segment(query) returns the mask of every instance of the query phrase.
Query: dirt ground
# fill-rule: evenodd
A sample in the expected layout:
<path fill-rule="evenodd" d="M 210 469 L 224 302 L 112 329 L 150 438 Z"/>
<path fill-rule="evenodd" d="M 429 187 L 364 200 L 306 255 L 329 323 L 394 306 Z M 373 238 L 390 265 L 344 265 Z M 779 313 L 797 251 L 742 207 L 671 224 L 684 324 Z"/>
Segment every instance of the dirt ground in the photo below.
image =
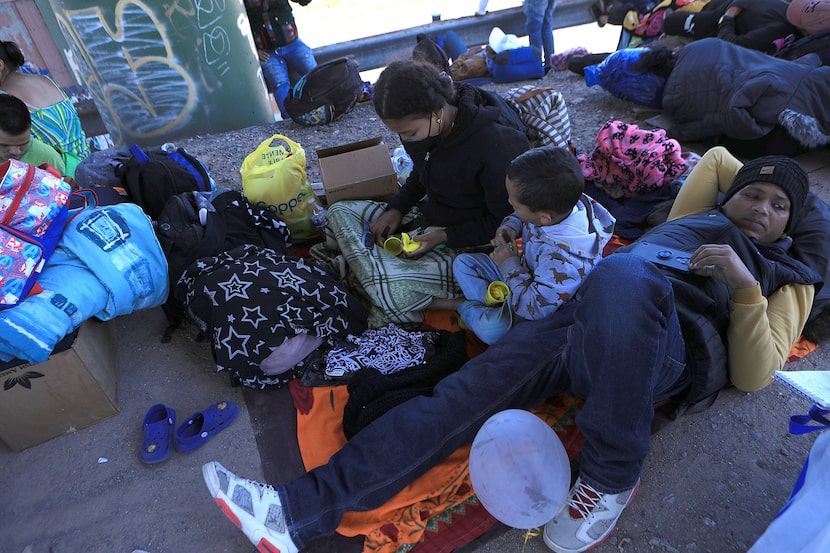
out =
<path fill-rule="evenodd" d="M 214 370 L 206 344 L 195 342 L 182 331 L 167 345 L 158 341 L 165 323 L 159 308 L 115 320 L 121 376 L 120 384 L 121 412 L 115 417 L 16 454 L 0 443 L 0 490 L 0 553 L 128 553 L 138 549 L 153 553 L 238 553 L 254 551 L 246 539 L 219 511 L 206 492 L 199 469 L 202 463 L 216 459 L 244 477 L 262 479 L 262 465 L 242 393 Z M 609 539 L 594 550 L 600 553 L 734 553 L 747 551 L 785 503 L 816 435 L 793 436 L 788 433 L 789 416 L 806 412 L 811 404 L 775 382 L 765 389 L 750 395 L 727 389 L 708 411 L 684 417 L 654 436 L 638 494 Z M 242 188 L 239 168 L 244 157 L 264 139 L 279 132 L 305 147 L 310 180 L 320 181 L 315 150 L 380 135 L 391 151 L 399 144 L 397 136 L 386 131 L 367 102 L 328 127 L 302 128 L 289 120 L 218 135 L 194 137 L 179 143 L 207 164 L 220 187 Z M 243 409 L 236 423 L 196 452 L 176 455 L 155 467 L 142 466 L 136 453 L 141 440 L 140 422 L 148 406 L 161 401 L 176 408 L 181 419 L 219 399 L 233 400 Z M 552 73 L 537 84 L 554 86 L 565 95 L 577 148 L 590 153 L 597 130 L 608 118 L 644 125 L 655 113 L 613 98 L 599 88 L 586 88 L 581 77 L 568 73 Z M 542 553 L 548 551 L 540 536 L 503 528 L 463 548 L 463 553 Z M 830 150 L 805 158 L 814 180 L 812 189 L 830 201 Z M 787 368 L 827 370 L 830 366 L 827 348 L 823 347 Z"/>

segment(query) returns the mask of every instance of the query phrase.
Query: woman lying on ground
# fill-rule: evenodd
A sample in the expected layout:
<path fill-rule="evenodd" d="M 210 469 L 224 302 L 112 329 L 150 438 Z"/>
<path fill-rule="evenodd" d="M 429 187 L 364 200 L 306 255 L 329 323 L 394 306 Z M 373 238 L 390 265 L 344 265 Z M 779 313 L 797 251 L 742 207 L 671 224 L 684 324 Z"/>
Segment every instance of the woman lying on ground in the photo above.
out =
<path fill-rule="evenodd" d="M 830 105 L 825 98 L 830 86 L 830 67 L 821 66 L 820 58 L 812 54 L 795 61 L 783 60 L 715 38 L 705 38 L 693 42 L 674 52 L 664 49 L 651 49 L 641 54 L 637 63 L 637 70 L 667 76 L 662 98 L 663 111 L 671 120 L 669 134 L 680 141 L 720 141 L 736 153 L 750 157 L 766 154 L 791 155 L 830 144 Z"/>

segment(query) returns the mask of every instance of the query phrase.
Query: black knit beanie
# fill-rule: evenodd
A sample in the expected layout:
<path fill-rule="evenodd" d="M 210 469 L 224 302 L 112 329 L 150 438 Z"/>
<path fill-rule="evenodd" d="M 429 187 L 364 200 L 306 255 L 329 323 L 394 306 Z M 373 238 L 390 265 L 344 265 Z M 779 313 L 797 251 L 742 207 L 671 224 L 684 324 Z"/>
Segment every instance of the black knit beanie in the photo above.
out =
<path fill-rule="evenodd" d="M 752 183 L 760 182 L 774 184 L 783 189 L 789 198 L 790 202 L 790 213 L 785 232 L 789 231 L 798 219 L 809 192 L 809 180 L 806 172 L 799 163 L 786 156 L 773 155 L 758 158 L 746 163 L 738 172 L 724 198 L 722 204 L 724 204 L 736 194 L 739 190 Z"/>

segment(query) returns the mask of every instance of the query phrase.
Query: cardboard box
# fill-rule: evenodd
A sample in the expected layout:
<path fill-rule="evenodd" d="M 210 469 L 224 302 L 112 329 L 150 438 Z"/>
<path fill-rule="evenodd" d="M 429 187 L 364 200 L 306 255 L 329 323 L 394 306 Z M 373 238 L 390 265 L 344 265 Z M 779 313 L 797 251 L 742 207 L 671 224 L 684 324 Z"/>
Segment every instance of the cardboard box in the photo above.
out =
<path fill-rule="evenodd" d="M 3 384 L 0 394 L 0 437 L 12 450 L 17 451 L 33 446 L 65 433 L 82 429 L 118 413 L 118 371 L 116 351 L 110 325 L 96 321 L 84 322 L 71 348 L 52 355 L 43 363 L 34 364 L 24 363 L 0 372 L 0 380 Z"/>
<path fill-rule="evenodd" d="M 339 200 L 364 199 L 387 200 L 397 194 L 400 188 L 387 146 L 378 137 L 362 141 L 325 149 L 318 150 L 317 155 L 327 203 L 331 204 Z"/>

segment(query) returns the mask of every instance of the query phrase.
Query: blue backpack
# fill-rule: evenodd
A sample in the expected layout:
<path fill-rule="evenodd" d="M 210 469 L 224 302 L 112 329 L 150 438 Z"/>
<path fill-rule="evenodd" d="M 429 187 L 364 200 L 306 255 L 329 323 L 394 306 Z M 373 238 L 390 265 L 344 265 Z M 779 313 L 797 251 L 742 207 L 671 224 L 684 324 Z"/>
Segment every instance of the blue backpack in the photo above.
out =
<path fill-rule="evenodd" d="M 517 48 L 505 50 L 497 54 L 493 59 L 491 70 L 494 83 L 504 83 L 534 79 L 540 79 L 544 77 L 544 66 L 537 51 L 529 45 Z"/>

